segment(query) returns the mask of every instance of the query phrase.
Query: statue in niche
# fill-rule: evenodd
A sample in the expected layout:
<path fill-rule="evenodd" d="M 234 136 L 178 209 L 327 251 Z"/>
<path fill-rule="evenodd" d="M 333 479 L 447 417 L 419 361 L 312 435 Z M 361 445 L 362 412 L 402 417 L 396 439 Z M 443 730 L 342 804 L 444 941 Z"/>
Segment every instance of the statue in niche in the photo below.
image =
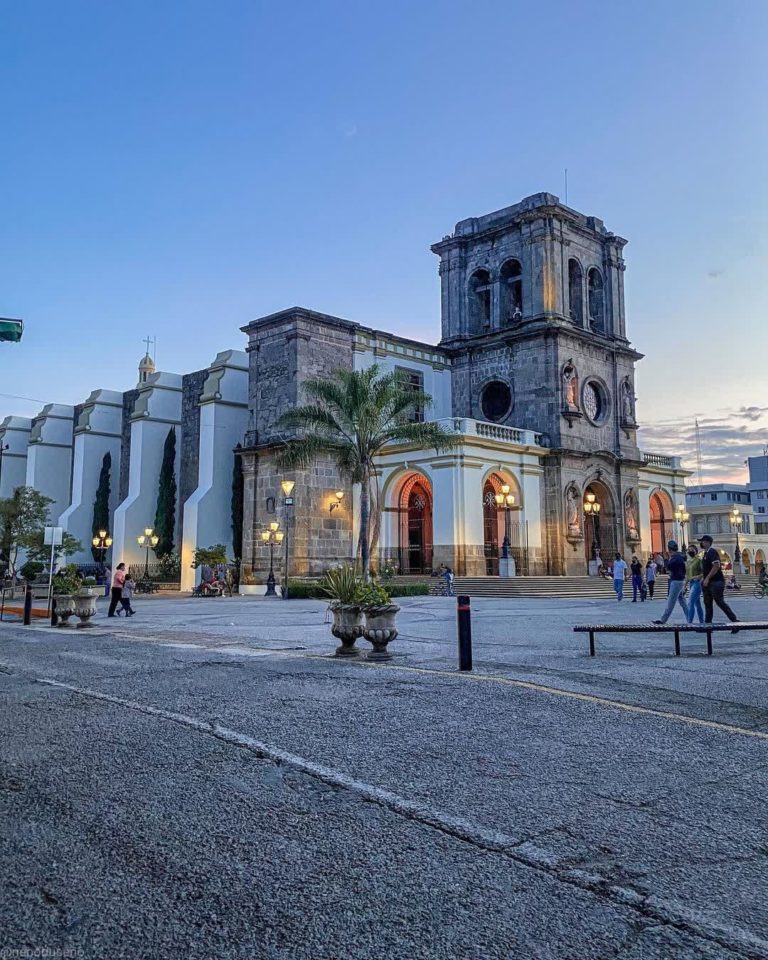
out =
<path fill-rule="evenodd" d="M 569 360 L 564 367 L 562 373 L 564 403 L 566 407 L 576 409 L 578 406 L 578 376 L 575 367 L 571 361 Z"/>
<path fill-rule="evenodd" d="M 625 517 L 628 539 L 633 540 L 640 540 L 639 530 L 638 509 L 637 498 L 633 488 L 629 488 L 626 493 L 624 499 Z"/>
<path fill-rule="evenodd" d="M 631 424 L 635 423 L 634 404 L 634 398 L 631 384 L 628 380 L 624 380 L 622 384 L 622 418 L 624 423 Z"/>
<path fill-rule="evenodd" d="M 581 524 L 581 505 L 579 492 L 575 486 L 571 483 L 566 490 L 566 512 L 568 531 L 568 536 L 573 537 L 581 537 L 582 533 Z"/>

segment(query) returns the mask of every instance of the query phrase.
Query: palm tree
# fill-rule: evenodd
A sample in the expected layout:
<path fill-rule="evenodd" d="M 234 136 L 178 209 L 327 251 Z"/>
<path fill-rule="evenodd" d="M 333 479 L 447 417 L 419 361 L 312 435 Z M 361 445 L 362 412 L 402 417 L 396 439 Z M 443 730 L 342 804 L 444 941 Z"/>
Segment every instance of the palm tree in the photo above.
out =
<path fill-rule="evenodd" d="M 280 426 L 299 433 L 298 438 L 289 443 L 278 457 L 282 469 L 307 468 L 317 456 L 327 455 L 334 461 L 341 475 L 352 483 L 360 485 L 360 515 L 359 548 L 363 577 L 368 579 L 370 567 L 371 483 L 376 484 L 375 458 L 387 444 L 398 442 L 443 450 L 455 445 L 458 436 L 434 422 L 414 422 L 408 417 L 431 405 L 431 397 L 407 384 L 399 373 L 380 373 L 377 365 L 361 371 L 338 370 L 328 379 L 310 379 L 303 386 L 311 402 L 292 409 L 280 418 Z M 377 526 L 379 508 L 378 499 L 375 506 Z"/>

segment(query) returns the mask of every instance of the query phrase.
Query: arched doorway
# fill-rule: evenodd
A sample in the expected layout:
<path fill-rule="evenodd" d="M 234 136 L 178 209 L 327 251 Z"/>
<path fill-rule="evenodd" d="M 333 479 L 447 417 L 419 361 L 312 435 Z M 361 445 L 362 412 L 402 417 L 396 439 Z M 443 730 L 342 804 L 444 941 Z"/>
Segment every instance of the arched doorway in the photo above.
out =
<path fill-rule="evenodd" d="M 671 499 L 665 491 L 656 490 L 650 496 L 651 550 L 653 555 L 666 553 L 668 541 L 674 537 L 674 507 Z"/>
<path fill-rule="evenodd" d="M 494 476 L 487 479 L 483 488 L 483 521 L 484 541 L 485 571 L 487 576 L 499 576 L 499 556 L 501 539 L 499 528 L 499 512 L 495 497 L 500 485 L 499 479 Z"/>
<path fill-rule="evenodd" d="M 398 525 L 398 566 L 401 573 L 406 574 L 431 573 L 433 545 L 432 500 L 431 487 L 428 480 L 421 474 L 411 474 L 403 482 L 398 500 L 398 510 L 400 521 Z"/>
<path fill-rule="evenodd" d="M 489 577 L 500 575 L 499 560 L 503 553 L 504 538 L 508 538 L 508 554 L 514 561 L 517 575 L 528 575 L 528 535 L 526 522 L 522 518 L 522 505 L 520 488 L 514 476 L 494 472 L 487 477 L 483 485 L 482 498 L 483 514 L 484 550 L 486 573 Z M 497 495 L 511 496 L 513 500 L 508 509 L 497 502 Z"/>
<path fill-rule="evenodd" d="M 616 514 L 614 500 L 609 488 L 602 481 L 594 480 L 587 485 L 584 491 L 583 503 L 590 502 L 587 497 L 595 497 L 591 502 L 599 506 L 599 510 L 585 511 L 584 527 L 585 558 L 588 562 L 599 558 L 606 564 L 612 560 L 617 550 L 616 541 Z"/>
<path fill-rule="evenodd" d="M 757 549 L 755 556 L 755 571 L 758 575 L 760 572 L 762 567 L 766 565 L 765 555 L 762 549 Z"/>
<path fill-rule="evenodd" d="M 742 552 L 742 569 L 745 574 L 749 574 L 752 572 L 751 567 L 751 557 L 749 552 L 746 548 Z"/>

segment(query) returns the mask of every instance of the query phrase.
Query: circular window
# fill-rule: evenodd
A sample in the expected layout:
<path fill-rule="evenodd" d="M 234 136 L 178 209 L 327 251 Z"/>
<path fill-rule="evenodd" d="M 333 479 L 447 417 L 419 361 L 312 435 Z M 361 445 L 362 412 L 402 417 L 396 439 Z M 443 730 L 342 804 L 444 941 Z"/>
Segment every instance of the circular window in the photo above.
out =
<path fill-rule="evenodd" d="M 584 411 L 589 420 L 596 424 L 602 423 L 605 419 L 607 414 L 607 397 L 604 389 L 597 381 L 586 381 L 583 391 L 583 405 Z"/>
<path fill-rule="evenodd" d="M 483 414 L 488 420 L 496 422 L 503 420 L 511 410 L 512 404 L 512 394 L 510 386 L 506 382 L 497 380 L 487 383 L 481 393 L 481 407 Z"/>

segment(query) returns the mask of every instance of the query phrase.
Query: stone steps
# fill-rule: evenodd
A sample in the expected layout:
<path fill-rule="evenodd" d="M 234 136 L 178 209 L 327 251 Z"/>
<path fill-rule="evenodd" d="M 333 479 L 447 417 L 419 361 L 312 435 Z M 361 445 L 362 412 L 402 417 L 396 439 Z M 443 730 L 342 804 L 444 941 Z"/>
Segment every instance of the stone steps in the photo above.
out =
<path fill-rule="evenodd" d="M 456 594 L 460 593 L 478 597 L 563 598 L 587 598 L 606 599 L 615 597 L 612 580 L 598 577 L 557 577 L 541 576 L 508 578 L 488 577 L 457 577 L 454 582 L 454 590 Z M 666 596 L 666 578 L 658 584 L 658 595 Z M 628 592 L 631 600 L 631 582 L 625 583 L 625 598 Z"/>

